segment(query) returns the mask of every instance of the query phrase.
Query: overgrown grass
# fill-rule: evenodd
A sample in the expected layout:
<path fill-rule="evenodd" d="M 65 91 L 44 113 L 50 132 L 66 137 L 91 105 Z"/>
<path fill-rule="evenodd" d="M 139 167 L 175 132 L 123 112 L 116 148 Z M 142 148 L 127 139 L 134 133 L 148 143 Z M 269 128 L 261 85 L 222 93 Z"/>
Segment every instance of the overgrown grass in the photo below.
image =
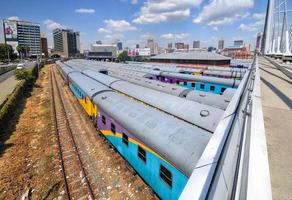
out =
<path fill-rule="evenodd" d="M 20 100 L 24 97 L 27 92 L 29 92 L 37 78 L 38 74 L 37 73 L 37 69 L 36 65 L 35 67 L 24 69 L 16 70 L 15 73 L 15 78 L 21 81 L 18 83 L 13 91 L 0 109 L 0 129 L 2 129 L 9 120 L 12 115 L 13 115 L 13 111 L 17 105 Z"/>

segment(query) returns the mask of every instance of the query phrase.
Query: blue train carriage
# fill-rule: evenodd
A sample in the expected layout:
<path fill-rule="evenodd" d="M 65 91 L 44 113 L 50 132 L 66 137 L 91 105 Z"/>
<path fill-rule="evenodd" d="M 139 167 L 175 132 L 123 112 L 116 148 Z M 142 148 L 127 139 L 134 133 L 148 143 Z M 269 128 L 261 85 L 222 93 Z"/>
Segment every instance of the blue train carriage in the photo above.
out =
<path fill-rule="evenodd" d="M 239 85 L 240 81 L 239 80 L 229 79 L 220 78 L 214 77 L 196 76 L 185 74 L 174 73 L 166 72 L 161 72 L 157 74 L 152 74 L 156 76 L 156 79 L 162 82 L 165 82 L 188 88 L 194 89 L 195 90 L 209 92 L 217 94 L 221 94 L 228 88 L 235 88 Z"/>
<path fill-rule="evenodd" d="M 102 85 L 97 85 L 96 82 L 78 72 L 74 73 L 72 73 L 68 75 L 68 84 L 72 92 L 79 102 L 90 118 L 95 118 L 97 114 L 98 111 L 96 105 L 93 103 L 92 98 L 97 94 L 100 92 L 105 91 L 109 91 L 110 89 Z"/>
<path fill-rule="evenodd" d="M 94 102 L 99 108 L 97 119 L 97 124 L 98 128 L 102 133 L 118 151 L 130 164 L 138 173 L 152 188 L 160 198 L 169 200 L 178 199 L 186 184 L 197 162 L 204 150 L 211 136 L 211 133 L 174 118 L 166 114 L 146 106 L 126 97 L 113 92 L 105 92 L 94 96 Z"/>

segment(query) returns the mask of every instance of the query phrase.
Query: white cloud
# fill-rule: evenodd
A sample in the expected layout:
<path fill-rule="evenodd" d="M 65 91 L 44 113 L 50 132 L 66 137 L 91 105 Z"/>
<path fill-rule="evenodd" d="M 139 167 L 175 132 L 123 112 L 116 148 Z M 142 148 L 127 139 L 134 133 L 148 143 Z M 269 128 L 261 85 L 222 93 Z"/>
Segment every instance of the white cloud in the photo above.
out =
<path fill-rule="evenodd" d="M 190 35 L 187 33 L 182 33 L 178 34 L 169 33 L 161 35 L 161 38 L 168 39 L 182 39 L 187 37 Z"/>
<path fill-rule="evenodd" d="M 77 13 L 86 14 L 94 14 L 95 13 L 95 9 L 80 8 L 79 9 L 75 9 L 76 14 Z"/>
<path fill-rule="evenodd" d="M 19 20 L 19 17 L 15 16 L 10 16 L 12 17 L 8 17 L 8 20 Z"/>
<path fill-rule="evenodd" d="M 249 16 L 249 13 L 242 12 L 246 9 L 253 7 L 254 3 L 254 0 L 211 0 L 210 3 L 203 7 L 203 9 L 199 15 L 192 21 L 195 23 L 206 23 L 211 26 L 217 26 L 221 25 L 232 24 L 234 21 L 239 20 L 245 18 Z"/>
<path fill-rule="evenodd" d="M 218 31 L 218 27 L 216 26 L 214 26 L 213 29 L 214 31 Z"/>
<path fill-rule="evenodd" d="M 131 0 L 132 5 L 133 4 L 137 4 L 138 2 L 138 0 Z"/>
<path fill-rule="evenodd" d="M 46 29 L 53 30 L 57 28 L 67 28 L 63 25 L 61 25 L 61 24 L 50 19 L 48 19 L 43 22 L 46 26 L 48 28 Z"/>
<path fill-rule="evenodd" d="M 242 23 L 238 28 L 238 29 L 242 31 L 246 31 L 253 32 L 260 31 L 260 29 L 263 29 L 265 21 L 265 13 L 254 13 L 252 16 L 252 17 L 255 21 L 251 23 L 247 24 Z"/>
<path fill-rule="evenodd" d="M 158 0 L 160 1 L 154 0 L 147 0 L 143 5 L 141 8 L 140 12 L 137 14 L 137 18 L 134 19 L 133 22 L 139 24 L 152 24 L 169 21 L 177 20 L 181 20 L 186 18 L 190 16 L 191 10 L 191 8 L 193 8 L 201 4 L 202 0 Z"/>
<path fill-rule="evenodd" d="M 255 13 L 251 16 L 256 20 L 258 21 L 261 20 L 265 20 L 266 14 L 264 13 Z"/>
<path fill-rule="evenodd" d="M 132 25 L 128 22 L 124 20 L 115 20 L 109 19 L 111 20 L 105 20 L 104 23 L 106 24 L 105 28 L 100 28 L 99 31 L 104 32 L 121 32 L 132 31 L 136 31 L 137 29 L 136 27 Z"/>
<path fill-rule="evenodd" d="M 105 35 L 105 38 L 110 39 L 114 37 L 111 35 Z"/>
<path fill-rule="evenodd" d="M 99 28 L 98 31 L 100 33 L 111 33 L 111 31 L 105 28 Z"/>

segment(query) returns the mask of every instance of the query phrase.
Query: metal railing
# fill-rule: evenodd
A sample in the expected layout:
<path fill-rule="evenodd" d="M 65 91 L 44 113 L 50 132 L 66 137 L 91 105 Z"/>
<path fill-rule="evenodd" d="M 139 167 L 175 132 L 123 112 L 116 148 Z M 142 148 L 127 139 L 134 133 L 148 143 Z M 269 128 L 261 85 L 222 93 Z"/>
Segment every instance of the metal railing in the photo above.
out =
<path fill-rule="evenodd" d="M 232 100 L 226 110 L 219 124 L 191 176 L 180 198 L 181 199 L 246 199 L 253 196 L 250 192 L 250 185 L 254 179 L 259 178 L 255 174 L 253 178 L 249 176 L 251 172 L 250 166 L 256 166 L 253 160 L 250 159 L 250 155 L 255 156 L 256 152 L 249 151 L 255 147 L 250 145 L 258 145 L 251 140 L 254 139 L 253 132 L 258 129 L 253 127 L 256 119 L 259 126 L 263 125 L 263 121 L 257 121 L 262 114 L 254 118 L 255 111 L 251 109 L 255 109 L 253 102 L 258 100 L 252 99 L 255 97 L 254 88 L 257 88 L 256 92 L 260 92 L 258 89 L 259 81 L 257 64 L 257 58 L 256 58 L 245 75 Z M 257 168 L 263 169 L 264 173 L 269 177 L 269 173 L 267 161 L 267 154 L 261 157 L 265 161 L 263 166 Z M 264 189 L 268 195 L 261 199 L 269 199 L 270 189 L 270 183 L 269 180 Z M 259 191 L 261 186 L 257 186 Z M 264 148 L 266 144 L 264 139 Z M 264 130 L 260 134 L 264 134 Z"/>

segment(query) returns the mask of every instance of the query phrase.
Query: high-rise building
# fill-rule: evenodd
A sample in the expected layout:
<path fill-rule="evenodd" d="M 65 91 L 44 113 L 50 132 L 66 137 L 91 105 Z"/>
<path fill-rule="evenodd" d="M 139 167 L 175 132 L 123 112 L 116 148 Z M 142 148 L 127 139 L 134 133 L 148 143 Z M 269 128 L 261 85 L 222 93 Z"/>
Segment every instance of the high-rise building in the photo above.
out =
<path fill-rule="evenodd" d="M 234 42 L 234 46 L 243 46 L 244 45 L 244 41 L 242 40 L 235 40 Z"/>
<path fill-rule="evenodd" d="M 194 41 L 193 44 L 193 48 L 200 48 L 200 41 Z"/>
<path fill-rule="evenodd" d="M 178 43 L 175 43 L 175 48 L 178 49 L 184 49 L 185 47 L 184 43 L 180 42 L 176 42 Z"/>
<path fill-rule="evenodd" d="M 168 43 L 168 48 L 171 49 L 172 49 L 173 45 L 173 43 Z"/>
<path fill-rule="evenodd" d="M 218 41 L 218 48 L 219 50 L 223 50 L 224 48 L 224 40 L 222 39 Z"/>
<path fill-rule="evenodd" d="M 48 45 L 46 36 L 43 34 L 41 34 L 41 44 L 42 54 L 46 57 L 48 57 Z"/>
<path fill-rule="evenodd" d="M 184 44 L 184 49 L 188 49 L 187 50 L 189 49 L 189 44 Z"/>
<path fill-rule="evenodd" d="M 60 55 L 60 56 L 68 58 L 69 57 L 73 57 L 80 53 L 79 51 L 80 47 L 79 40 L 80 42 L 79 36 L 79 32 L 74 32 L 73 30 L 69 29 L 55 29 L 54 31 L 53 29 L 54 47 L 54 51 L 55 53 Z"/>
<path fill-rule="evenodd" d="M 261 32 L 257 34 L 256 43 L 256 50 L 259 51 L 261 50 L 262 46 L 262 44 L 263 32 Z"/>
<path fill-rule="evenodd" d="M 122 42 L 117 42 L 117 47 L 119 51 L 123 49 L 123 45 Z"/>
<path fill-rule="evenodd" d="M 139 49 L 140 45 L 139 47 L 139 44 L 136 44 L 136 49 Z"/>
<path fill-rule="evenodd" d="M 40 25 L 36 23 L 28 22 L 30 21 L 10 20 L 4 19 L 3 22 L 4 35 L 4 39 L 5 43 L 11 45 L 16 51 L 16 47 L 21 45 L 22 46 L 28 46 L 30 50 L 28 51 L 29 55 L 39 55 L 41 54 L 41 50 L 40 29 Z"/>
<path fill-rule="evenodd" d="M 153 38 L 149 38 L 147 41 L 147 47 L 150 48 L 150 53 L 151 55 L 155 55 L 155 51 L 154 53 L 155 49 L 155 45 L 154 40 Z"/>

